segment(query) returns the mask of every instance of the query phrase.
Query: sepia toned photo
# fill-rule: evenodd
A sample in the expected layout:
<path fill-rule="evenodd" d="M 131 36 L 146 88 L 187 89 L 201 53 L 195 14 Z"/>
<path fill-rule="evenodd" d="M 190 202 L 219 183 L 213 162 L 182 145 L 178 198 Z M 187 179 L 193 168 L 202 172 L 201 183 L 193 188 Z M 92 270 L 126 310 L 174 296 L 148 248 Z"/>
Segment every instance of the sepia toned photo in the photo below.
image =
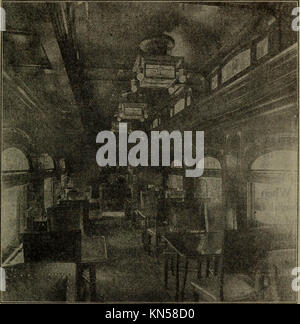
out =
<path fill-rule="evenodd" d="M 2 1 L 1 6 L 1 232 L 0 303 L 94 303 L 115 305 L 105 315 L 106 319 L 177 318 L 195 318 L 198 303 L 297 303 L 300 289 L 300 270 L 298 259 L 298 194 L 299 56 L 300 4 L 296 1 L 218 1 L 214 2 L 148 1 Z M 121 312 L 121 304 L 142 304 L 161 304 L 155 313 Z M 179 310 L 164 309 L 166 303 L 186 305 Z"/>

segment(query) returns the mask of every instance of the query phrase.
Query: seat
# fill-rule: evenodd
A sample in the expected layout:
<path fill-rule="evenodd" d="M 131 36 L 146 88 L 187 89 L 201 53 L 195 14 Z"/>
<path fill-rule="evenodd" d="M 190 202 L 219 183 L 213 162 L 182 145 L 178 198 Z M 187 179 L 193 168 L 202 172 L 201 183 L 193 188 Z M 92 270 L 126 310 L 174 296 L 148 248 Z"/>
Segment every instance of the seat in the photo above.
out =
<path fill-rule="evenodd" d="M 224 270 L 224 235 L 220 246 L 214 246 L 214 248 L 208 246 L 201 250 L 201 254 L 198 259 L 198 271 L 197 278 L 191 282 L 191 284 L 193 291 L 194 300 L 197 302 L 205 301 L 210 302 L 218 302 L 225 301 L 229 302 L 250 301 L 257 300 L 257 286 L 254 280 L 245 274 L 227 274 Z"/>

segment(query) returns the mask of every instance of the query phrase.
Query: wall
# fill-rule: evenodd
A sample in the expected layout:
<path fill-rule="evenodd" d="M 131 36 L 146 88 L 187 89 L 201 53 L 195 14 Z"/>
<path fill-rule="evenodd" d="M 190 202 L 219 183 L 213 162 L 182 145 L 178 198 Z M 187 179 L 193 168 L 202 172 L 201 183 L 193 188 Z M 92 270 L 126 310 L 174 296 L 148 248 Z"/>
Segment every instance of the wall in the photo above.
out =
<path fill-rule="evenodd" d="M 2 192 L 1 201 L 1 247 L 3 259 L 7 257 L 20 244 L 19 237 L 19 232 L 24 229 L 24 222 L 25 210 L 27 209 L 26 192 L 26 186 L 16 186 L 9 188 L 3 188 Z"/>

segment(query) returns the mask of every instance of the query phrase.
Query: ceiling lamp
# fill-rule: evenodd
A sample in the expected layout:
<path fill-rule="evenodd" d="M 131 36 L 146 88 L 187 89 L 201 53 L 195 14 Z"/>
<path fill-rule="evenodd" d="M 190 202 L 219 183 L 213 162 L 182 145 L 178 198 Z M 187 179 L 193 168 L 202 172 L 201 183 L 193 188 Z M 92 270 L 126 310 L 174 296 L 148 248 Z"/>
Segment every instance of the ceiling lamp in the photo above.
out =
<path fill-rule="evenodd" d="M 114 116 L 117 120 L 119 122 L 123 121 L 136 120 L 143 122 L 148 118 L 147 105 L 146 103 L 130 102 L 127 102 L 123 103 L 119 103 L 118 109 L 115 115 Z"/>
<path fill-rule="evenodd" d="M 162 35 L 143 40 L 139 45 L 141 52 L 136 59 L 132 72 L 136 73 L 136 83 L 132 82 L 131 86 L 132 92 L 137 92 L 139 88 L 162 89 L 168 89 L 175 86 L 177 84 L 185 84 L 187 79 L 184 67 L 184 58 L 171 56 L 169 54 L 175 46 L 175 42 L 173 38 L 168 35 L 162 34 Z"/>
<path fill-rule="evenodd" d="M 184 61 L 183 57 L 163 56 L 141 56 L 141 55 L 137 57 L 133 70 L 136 74 L 136 83 L 132 83 L 132 90 L 136 90 L 135 86 L 143 88 L 162 89 L 160 88 L 168 89 L 176 84 L 185 84 L 187 79 L 183 65 Z"/>
<path fill-rule="evenodd" d="M 143 53 L 147 55 L 156 56 L 162 56 L 170 54 L 170 53 L 175 46 L 175 42 L 173 38 L 172 37 L 168 35 L 163 34 L 158 36 L 143 40 L 140 44 L 139 47 Z"/>

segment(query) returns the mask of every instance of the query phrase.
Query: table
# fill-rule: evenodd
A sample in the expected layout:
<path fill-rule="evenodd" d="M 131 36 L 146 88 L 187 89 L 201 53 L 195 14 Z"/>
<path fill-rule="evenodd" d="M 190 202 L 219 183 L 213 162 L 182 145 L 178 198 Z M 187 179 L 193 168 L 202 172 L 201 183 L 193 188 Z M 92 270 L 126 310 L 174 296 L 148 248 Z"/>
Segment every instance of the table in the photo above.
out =
<path fill-rule="evenodd" d="M 46 262 L 50 264 L 59 263 L 67 263 L 74 264 L 76 269 L 76 300 L 80 301 L 84 301 L 84 296 L 82 296 L 83 286 L 87 283 L 90 289 L 90 297 L 91 301 L 96 301 L 96 267 L 102 264 L 108 259 L 106 241 L 104 236 L 99 236 L 93 237 L 82 235 L 81 231 L 73 231 L 69 232 L 56 232 L 34 233 L 24 233 L 23 236 L 24 258 L 26 264 L 32 264 L 37 263 L 41 264 Z M 98 243 L 94 241 L 98 239 Z M 89 275 L 85 275 L 86 271 Z"/>
<path fill-rule="evenodd" d="M 162 235 L 161 240 L 166 244 L 170 251 L 171 252 L 165 252 L 164 276 L 165 288 L 168 289 L 168 273 L 169 269 L 168 264 L 168 254 L 173 253 L 176 257 L 176 269 L 175 274 L 176 278 L 175 301 L 184 300 L 184 295 L 188 272 L 189 270 L 189 259 L 198 259 L 201 255 L 218 254 L 222 252 L 224 233 L 222 232 L 196 233 L 181 233 L 170 232 Z M 184 268 L 183 281 L 180 285 L 180 265 L 181 259 L 184 259 L 185 263 Z"/>

